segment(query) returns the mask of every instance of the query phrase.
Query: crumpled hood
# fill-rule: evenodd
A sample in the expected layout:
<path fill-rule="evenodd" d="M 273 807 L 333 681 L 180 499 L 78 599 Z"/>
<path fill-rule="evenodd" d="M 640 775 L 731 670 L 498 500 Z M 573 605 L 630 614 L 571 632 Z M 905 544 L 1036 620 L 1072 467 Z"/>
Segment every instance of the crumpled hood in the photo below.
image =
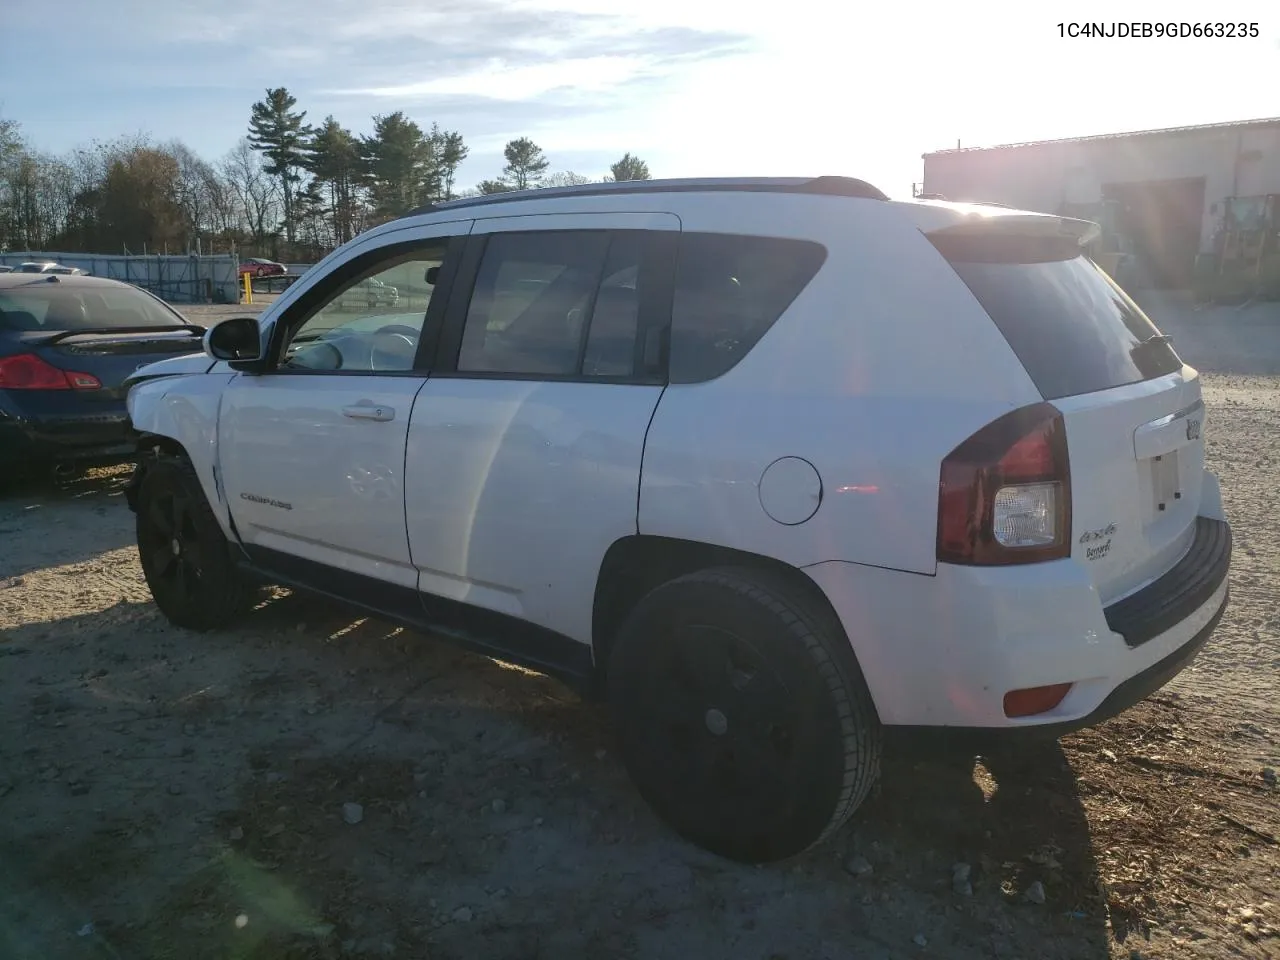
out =
<path fill-rule="evenodd" d="M 231 372 L 227 362 L 214 360 L 202 351 L 142 365 L 127 378 L 123 386 L 126 399 L 126 406 L 131 420 L 134 415 L 134 406 L 141 393 L 154 392 L 149 389 L 155 383 L 162 397 L 169 387 L 159 385 L 159 381 L 189 376 Z"/>
<path fill-rule="evenodd" d="M 140 366 L 128 378 L 129 385 L 158 377 L 193 374 L 202 374 L 210 372 L 220 363 L 202 352 L 196 352 L 191 354 L 175 357 Z"/>

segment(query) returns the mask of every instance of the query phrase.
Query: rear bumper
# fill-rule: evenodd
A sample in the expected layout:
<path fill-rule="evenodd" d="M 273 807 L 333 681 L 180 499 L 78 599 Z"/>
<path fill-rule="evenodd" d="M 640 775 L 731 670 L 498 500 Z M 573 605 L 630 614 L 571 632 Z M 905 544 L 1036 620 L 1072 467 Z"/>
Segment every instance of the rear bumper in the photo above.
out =
<path fill-rule="evenodd" d="M 831 600 L 853 644 L 883 722 L 895 732 L 987 737 L 1013 735 L 1055 736 L 1103 721 L 1153 693 L 1185 667 L 1209 638 L 1227 606 L 1231 533 L 1226 521 L 1200 517 L 1191 550 L 1169 572 L 1139 592 L 1104 610 L 1084 568 L 1073 559 L 1000 570 L 940 565 L 934 578 L 844 564 L 822 564 L 806 569 Z M 1002 703 L 1008 691 L 1071 682 L 1071 691 L 1055 709 L 1032 717 L 1007 718 Z"/>
<path fill-rule="evenodd" d="M 1159 579 L 1133 594 L 1107 607 L 1104 612 L 1109 628 L 1123 637 L 1129 648 L 1138 647 L 1177 625 L 1210 600 L 1227 578 L 1232 550 L 1231 527 L 1224 521 L 1201 516 L 1197 518 L 1195 537 L 1189 550 L 1178 563 Z"/>
<path fill-rule="evenodd" d="M 1173 650 L 1168 656 L 1118 685 L 1096 710 L 1079 720 L 1055 725 L 1042 725 L 1027 729 L 1031 732 L 1057 736 L 1100 723 L 1113 717 L 1146 698 L 1161 688 L 1188 666 L 1209 640 L 1226 610 L 1229 597 L 1229 588 L 1224 582 L 1220 600 L 1206 605 L 1210 607 L 1216 606 L 1209 620 L 1189 641 Z"/>
<path fill-rule="evenodd" d="M 888 733 L 896 742 L 912 747 L 916 746 L 981 749 L 986 745 L 1024 741 L 1040 741 L 1057 738 L 1101 723 L 1116 716 L 1150 696 L 1163 687 L 1191 663 L 1211 637 L 1227 607 L 1228 588 L 1224 585 L 1222 601 L 1207 623 L 1186 643 L 1175 649 L 1163 659 L 1123 681 L 1090 713 L 1072 720 L 1004 727 L 924 726 L 901 725 L 888 728 Z"/>
<path fill-rule="evenodd" d="M 59 398 L 57 409 L 41 410 L 38 398 L 28 397 L 17 400 L 8 391 L 0 391 L 0 466 L 32 466 L 57 462 L 106 463 L 128 459 L 135 451 L 124 401 L 82 400 L 79 409 L 68 408 L 66 400 Z"/>

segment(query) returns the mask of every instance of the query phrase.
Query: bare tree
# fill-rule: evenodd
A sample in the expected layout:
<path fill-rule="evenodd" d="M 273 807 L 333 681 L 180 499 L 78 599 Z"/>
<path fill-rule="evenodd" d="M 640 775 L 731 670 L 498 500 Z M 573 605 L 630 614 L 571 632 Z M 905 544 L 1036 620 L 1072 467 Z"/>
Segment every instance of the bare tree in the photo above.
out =
<path fill-rule="evenodd" d="M 265 172 L 261 159 L 248 140 L 244 137 L 223 160 L 222 173 L 229 188 L 235 197 L 241 217 L 241 226 L 257 245 L 264 245 L 268 237 L 275 233 L 279 225 L 281 209 L 278 180 Z"/>
<path fill-rule="evenodd" d="M 16 215 L 16 200 L 13 191 L 19 165 L 28 151 L 19 126 L 15 121 L 0 118 L 0 251 L 12 247 L 17 239 L 18 226 Z"/>
<path fill-rule="evenodd" d="M 178 167 L 176 200 L 183 214 L 188 252 L 192 252 L 205 236 L 217 230 L 214 208 L 221 190 L 218 174 L 212 166 L 183 143 L 175 140 L 165 148 L 176 160 Z"/>
<path fill-rule="evenodd" d="M 212 253 L 215 248 L 216 238 L 231 238 L 241 227 L 242 213 L 236 192 L 222 170 L 211 166 L 213 177 L 208 183 L 209 221 L 211 236 L 207 247 L 202 244 L 202 252 Z"/>
<path fill-rule="evenodd" d="M 69 169 L 59 158 L 24 150 L 10 159 L 0 174 L 0 194 L 5 200 L 5 211 L 2 218 L 6 236 L 0 239 L 14 249 L 38 250 L 51 248 L 65 235 L 72 203 Z"/>

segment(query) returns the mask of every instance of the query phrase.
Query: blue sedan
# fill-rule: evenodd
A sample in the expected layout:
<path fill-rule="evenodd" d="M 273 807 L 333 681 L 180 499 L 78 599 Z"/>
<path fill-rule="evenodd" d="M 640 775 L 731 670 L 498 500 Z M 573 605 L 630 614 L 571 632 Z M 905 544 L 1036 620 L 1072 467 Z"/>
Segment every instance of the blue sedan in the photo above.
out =
<path fill-rule="evenodd" d="M 126 379 L 139 365 L 199 351 L 204 328 L 189 322 L 160 299 L 132 285 L 87 275 L 0 273 L 0 471 L 77 467 L 125 461 L 134 456 L 125 404 Z"/>

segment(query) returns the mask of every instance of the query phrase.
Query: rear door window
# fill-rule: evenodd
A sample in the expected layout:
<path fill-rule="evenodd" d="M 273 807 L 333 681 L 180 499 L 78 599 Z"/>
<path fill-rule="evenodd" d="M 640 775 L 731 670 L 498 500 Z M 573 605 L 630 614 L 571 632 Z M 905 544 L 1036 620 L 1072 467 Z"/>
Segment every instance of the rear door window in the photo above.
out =
<path fill-rule="evenodd" d="M 458 372 L 577 378 L 630 378 L 636 374 L 636 354 L 647 234 L 637 231 L 568 230 L 560 231 L 492 234 L 487 240 L 467 312 L 457 364 Z"/>
<path fill-rule="evenodd" d="M 670 356 L 670 382 L 675 383 L 701 382 L 719 377 L 737 364 L 773 325 L 816 274 L 826 259 L 826 248 L 814 242 L 791 239 L 725 234 L 685 233 L 681 235 L 673 303 Z"/>
<path fill-rule="evenodd" d="M 595 295 L 582 365 L 582 374 L 591 377 L 632 377 L 636 371 L 636 349 L 640 314 L 639 281 L 644 252 L 644 234 L 634 231 L 617 233 L 612 240 L 601 283 Z"/>
<path fill-rule="evenodd" d="M 959 236 L 935 235 L 930 238 L 996 324 L 1044 398 L 1049 400 L 1099 391 L 1159 377 L 1180 370 L 1183 361 L 1132 299 L 1087 257 L 1083 256 L 1074 240 L 1003 235 Z"/>
<path fill-rule="evenodd" d="M 467 314 L 457 367 L 460 372 L 494 372 L 522 374 L 572 375 L 578 371 L 581 346 L 594 293 L 600 282 L 609 246 L 609 233 L 602 231 L 567 231 L 561 232 L 496 234 L 488 239 Z"/>

